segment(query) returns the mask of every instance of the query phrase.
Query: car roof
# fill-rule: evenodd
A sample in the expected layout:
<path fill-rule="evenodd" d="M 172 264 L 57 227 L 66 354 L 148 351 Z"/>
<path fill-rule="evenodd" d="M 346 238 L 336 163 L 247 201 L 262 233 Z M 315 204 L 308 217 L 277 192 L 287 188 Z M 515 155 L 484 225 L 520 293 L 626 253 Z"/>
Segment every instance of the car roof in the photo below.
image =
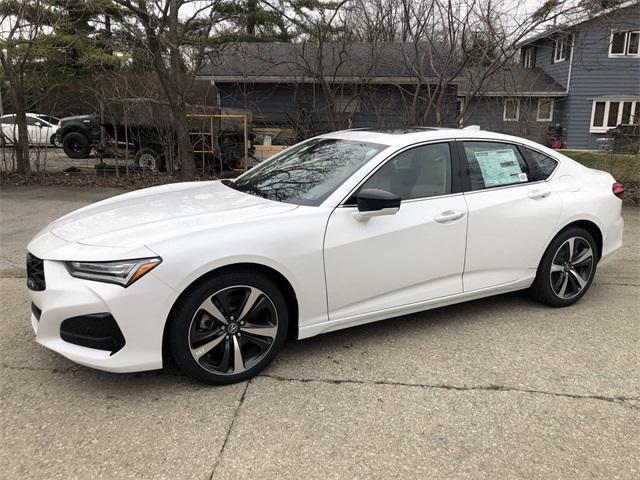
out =
<path fill-rule="evenodd" d="M 527 144 L 538 147 L 542 146 L 527 139 L 479 129 L 466 129 L 425 127 L 414 127 L 403 129 L 354 129 L 332 132 L 319 136 L 323 138 L 338 138 L 348 140 L 357 140 L 388 145 L 398 147 L 426 141 L 438 140 L 461 139 L 495 140 Z"/>

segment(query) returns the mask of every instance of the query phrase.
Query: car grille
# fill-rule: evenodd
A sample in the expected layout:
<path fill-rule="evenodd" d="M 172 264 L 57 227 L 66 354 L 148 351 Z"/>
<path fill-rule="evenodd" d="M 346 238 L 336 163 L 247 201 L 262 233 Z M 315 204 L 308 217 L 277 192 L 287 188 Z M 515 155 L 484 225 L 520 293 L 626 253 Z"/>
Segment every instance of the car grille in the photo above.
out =
<path fill-rule="evenodd" d="M 44 272 L 44 261 L 27 252 L 26 264 L 27 276 L 27 285 L 29 289 L 36 291 L 41 291 L 45 290 L 46 286 Z"/>

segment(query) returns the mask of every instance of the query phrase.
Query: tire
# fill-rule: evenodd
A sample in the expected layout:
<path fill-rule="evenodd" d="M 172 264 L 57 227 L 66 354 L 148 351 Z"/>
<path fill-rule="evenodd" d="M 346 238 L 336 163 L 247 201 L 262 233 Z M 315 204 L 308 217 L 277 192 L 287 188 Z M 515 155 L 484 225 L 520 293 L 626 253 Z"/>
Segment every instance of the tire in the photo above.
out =
<path fill-rule="evenodd" d="M 56 134 L 55 134 L 51 136 L 50 141 L 51 145 L 55 147 L 56 148 L 61 148 L 62 146 L 62 144 L 59 140 L 58 142 L 58 138 Z"/>
<path fill-rule="evenodd" d="M 197 286 L 176 308 L 168 330 L 170 347 L 173 359 L 181 370 L 191 377 L 210 384 L 228 384 L 242 381 L 254 376 L 269 364 L 281 349 L 286 339 L 289 319 L 286 301 L 281 291 L 267 276 L 247 269 L 219 274 Z M 242 358 L 240 363 L 237 356 L 238 351 Z M 245 311 L 247 302 L 251 306 Z"/>
<path fill-rule="evenodd" d="M 65 154 L 70 158 L 79 159 L 86 158 L 90 155 L 91 148 L 90 141 L 85 134 L 78 132 L 70 132 L 63 136 L 62 145 Z"/>
<path fill-rule="evenodd" d="M 549 306 L 558 307 L 564 307 L 574 304 L 588 291 L 596 272 L 598 257 L 597 245 L 591 234 L 587 231 L 578 227 L 571 227 L 561 232 L 554 238 L 545 252 L 539 265 L 534 283 L 530 288 L 530 292 L 534 299 Z"/>
<path fill-rule="evenodd" d="M 144 168 L 154 171 L 159 171 L 163 170 L 163 159 L 161 154 L 154 149 L 150 147 L 142 147 L 137 151 L 135 155 L 134 160 L 135 165 Z"/>

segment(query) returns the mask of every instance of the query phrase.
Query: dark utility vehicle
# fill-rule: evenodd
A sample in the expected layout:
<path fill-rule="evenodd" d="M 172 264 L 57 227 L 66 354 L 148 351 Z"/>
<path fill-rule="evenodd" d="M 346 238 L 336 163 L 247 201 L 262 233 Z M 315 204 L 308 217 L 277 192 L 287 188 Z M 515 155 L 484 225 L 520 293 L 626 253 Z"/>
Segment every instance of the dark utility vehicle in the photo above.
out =
<path fill-rule="evenodd" d="M 94 114 L 62 118 L 57 134 L 66 155 L 72 158 L 87 158 L 93 148 L 100 157 L 119 148 L 121 153 L 127 147 L 134 156 L 134 161 L 136 165 L 153 170 L 164 170 L 167 164 L 167 157 L 175 157 L 177 151 L 174 126 L 171 121 L 171 114 L 167 104 L 144 98 L 135 98 L 109 102 L 102 105 L 101 111 Z M 249 119 L 244 116 L 244 111 L 196 105 L 188 107 L 188 127 L 197 165 L 207 168 L 239 168 L 245 155 L 251 155 L 249 127 Z M 245 137 L 247 145 L 245 153 Z"/>
<path fill-rule="evenodd" d="M 61 144 L 64 151 L 67 156 L 74 159 L 87 158 L 91 151 L 91 149 L 99 144 L 101 139 L 100 119 L 96 113 L 91 115 L 81 115 L 62 118 L 59 123 L 59 127 L 56 134 L 58 144 Z"/>

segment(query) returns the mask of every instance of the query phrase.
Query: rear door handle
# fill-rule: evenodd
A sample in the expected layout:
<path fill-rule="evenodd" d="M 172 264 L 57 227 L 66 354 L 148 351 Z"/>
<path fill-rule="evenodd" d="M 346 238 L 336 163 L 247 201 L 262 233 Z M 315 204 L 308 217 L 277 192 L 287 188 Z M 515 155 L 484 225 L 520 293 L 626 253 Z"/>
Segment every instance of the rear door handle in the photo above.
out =
<path fill-rule="evenodd" d="M 433 219 L 439 223 L 447 223 L 455 221 L 460 219 L 465 216 L 465 212 L 458 212 L 450 210 L 442 212 Z"/>
<path fill-rule="evenodd" d="M 551 191 L 549 190 L 536 189 L 531 191 L 528 194 L 529 197 L 533 199 L 540 199 L 548 197 L 551 193 Z"/>

